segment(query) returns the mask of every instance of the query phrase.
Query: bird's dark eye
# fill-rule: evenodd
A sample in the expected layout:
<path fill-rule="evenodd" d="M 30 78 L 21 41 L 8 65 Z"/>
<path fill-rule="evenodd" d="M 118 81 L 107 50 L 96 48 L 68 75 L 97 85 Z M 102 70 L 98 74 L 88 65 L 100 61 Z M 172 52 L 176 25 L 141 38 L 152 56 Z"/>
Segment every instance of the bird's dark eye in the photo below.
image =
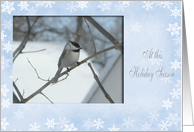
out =
<path fill-rule="evenodd" d="M 75 47 L 80 48 L 80 45 L 78 43 L 70 41 Z"/>

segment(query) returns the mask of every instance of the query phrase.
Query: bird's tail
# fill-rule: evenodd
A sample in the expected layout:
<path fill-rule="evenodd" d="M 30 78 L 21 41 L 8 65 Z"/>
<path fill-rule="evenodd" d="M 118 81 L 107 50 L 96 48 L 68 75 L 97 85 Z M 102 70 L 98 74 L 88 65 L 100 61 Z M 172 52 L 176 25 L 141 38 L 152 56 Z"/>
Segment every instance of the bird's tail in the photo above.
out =
<path fill-rule="evenodd" d="M 59 68 L 54 77 L 57 77 L 61 72 L 63 68 Z M 58 79 L 54 79 L 56 80 L 52 81 L 52 83 L 57 83 Z"/>

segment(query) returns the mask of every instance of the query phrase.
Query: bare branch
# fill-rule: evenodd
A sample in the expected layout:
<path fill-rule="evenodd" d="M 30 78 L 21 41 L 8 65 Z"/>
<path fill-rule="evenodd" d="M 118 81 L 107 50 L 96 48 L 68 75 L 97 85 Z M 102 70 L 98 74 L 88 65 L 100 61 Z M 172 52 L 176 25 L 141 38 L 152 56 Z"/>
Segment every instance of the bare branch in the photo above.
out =
<path fill-rule="evenodd" d="M 46 98 L 53 104 L 53 103 L 46 95 L 41 92 L 39 93 L 41 94 Z"/>
<path fill-rule="evenodd" d="M 88 65 L 90 68 L 94 76 L 94 78 L 98 84 L 100 88 L 109 102 L 112 103 L 114 103 L 112 99 L 108 93 L 106 91 L 100 81 L 98 77 L 95 73 L 93 69 L 91 64 L 89 62 Z"/>
<path fill-rule="evenodd" d="M 33 53 L 40 52 L 45 50 L 47 49 L 40 49 L 42 50 L 33 51 L 29 51 L 21 52 L 21 54 L 28 53 Z"/>
<path fill-rule="evenodd" d="M 119 42 L 109 33 L 101 26 L 91 17 L 87 16 L 89 17 L 83 17 L 86 18 L 95 28 L 96 26 L 96 30 L 97 29 L 108 39 L 115 45 L 117 45 Z M 121 51 L 123 54 L 123 46 L 122 45 L 117 48 L 117 49 Z"/>
<path fill-rule="evenodd" d="M 22 102 L 23 102 L 23 98 L 24 99 L 16 85 L 14 81 L 13 83 L 13 86 L 15 89 L 21 101 Z"/>
<path fill-rule="evenodd" d="M 27 60 L 32 67 L 35 71 L 38 78 L 41 80 L 45 81 L 49 81 L 49 78 L 48 80 L 40 78 L 38 72 L 37 71 L 28 59 L 27 57 Z"/>
<path fill-rule="evenodd" d="M 84 18 L 85 21 L 88 27 L 92 37 L 94 48 L 95 52 L 94 53 L 98 52 L 96 51 L 96 47 L 92 33 L 90 28 L 88 24 L 86 19 Z"/>

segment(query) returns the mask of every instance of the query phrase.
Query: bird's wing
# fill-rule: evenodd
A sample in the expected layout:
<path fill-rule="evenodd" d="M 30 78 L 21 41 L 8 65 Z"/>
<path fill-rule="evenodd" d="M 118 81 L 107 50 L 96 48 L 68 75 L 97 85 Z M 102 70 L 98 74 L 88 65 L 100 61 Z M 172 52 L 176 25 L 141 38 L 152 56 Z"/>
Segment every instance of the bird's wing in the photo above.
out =
<path fill-rule="evenodd" d="M 60 68 L 61 64 L 61 62 L 64 57 L 69 51 L 64 48 L 64 49 L 59 59 L 58 64 L 58 68 Z"/>

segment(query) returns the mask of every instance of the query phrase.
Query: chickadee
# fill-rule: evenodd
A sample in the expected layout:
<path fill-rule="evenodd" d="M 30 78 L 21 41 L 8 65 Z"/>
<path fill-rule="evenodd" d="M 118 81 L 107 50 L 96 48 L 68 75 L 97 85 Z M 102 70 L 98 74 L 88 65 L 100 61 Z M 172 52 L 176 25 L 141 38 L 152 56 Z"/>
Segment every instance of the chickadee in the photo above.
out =
<path fill-rule="evenodd" d="M 78 62 L 78 61 L 80 53 L 80 49 L 82 49 L 78 43 L 74 42 L 73 42 L 69 40 L 69 41 L 65 46 L 63 51 L 59 59 L 58 64 L 58 70 L 55 75 L 55 77 L 59 75 L 64 67 L 68 68 L 66 69 L 69 70 L 68 67 L 70 67 L 74 65 L 76 63 L 80 64 Z M 59 80 L 57 79 L 52 82 L 55 83 Z"/>

